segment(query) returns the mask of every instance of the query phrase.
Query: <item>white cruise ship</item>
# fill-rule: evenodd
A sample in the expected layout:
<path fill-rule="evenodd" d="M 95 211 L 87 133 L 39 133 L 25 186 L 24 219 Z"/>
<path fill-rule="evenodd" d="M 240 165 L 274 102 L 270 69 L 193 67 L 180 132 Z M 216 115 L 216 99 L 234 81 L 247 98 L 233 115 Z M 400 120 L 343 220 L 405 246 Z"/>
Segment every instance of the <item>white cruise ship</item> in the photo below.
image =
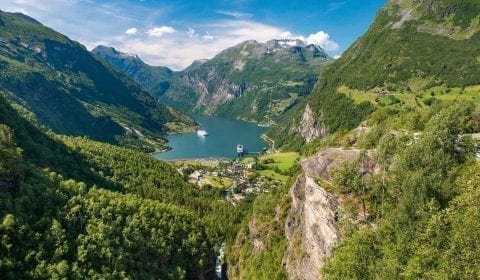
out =
<path fill-rule="evenodd" d="M 204 130 L 200 129 L 197 130 L 197 135 L 200 136 L 207 136 L 208 134 L 208 132 Z"/>

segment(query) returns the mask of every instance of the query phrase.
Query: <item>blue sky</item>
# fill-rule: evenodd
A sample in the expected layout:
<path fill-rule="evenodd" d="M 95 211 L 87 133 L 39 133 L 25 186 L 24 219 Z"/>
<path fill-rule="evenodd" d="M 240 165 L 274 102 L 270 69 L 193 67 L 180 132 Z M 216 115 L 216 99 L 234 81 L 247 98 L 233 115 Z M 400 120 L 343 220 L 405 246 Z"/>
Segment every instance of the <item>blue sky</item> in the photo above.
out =
<path fill-rule="evenodd" d="M 278 0 L 191 0 L 67 0 L 0 0 L 0 9 L 25 13 L 73 39 L 81 42 L 90 49 L 99 44 L 113 46 L 122 51 L 137 54 L 148 63 L 154 65 L 165 65 L 177 70 L 184 68 L 197 59 L 210 58 L 222 50 L 249 39 L 261 41 L 283 38 L 298 38 L 321 45 L 332 56 L 339 55 L 368 28 L 378 10 L 385 4 L 386 0 L 318 0 L 314 1 Z"/>

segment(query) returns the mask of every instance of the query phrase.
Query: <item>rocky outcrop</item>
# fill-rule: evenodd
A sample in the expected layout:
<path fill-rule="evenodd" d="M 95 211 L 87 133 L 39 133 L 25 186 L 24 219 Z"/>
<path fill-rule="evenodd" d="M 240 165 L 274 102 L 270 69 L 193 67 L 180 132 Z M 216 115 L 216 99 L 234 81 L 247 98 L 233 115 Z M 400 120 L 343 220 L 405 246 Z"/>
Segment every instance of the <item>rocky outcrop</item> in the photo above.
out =
<path fill-rule="evenodd" d="M 286 222 L 285 233 L 289 243 L 287 251 L 284 259 L 285 266 L 290 279 L 315 280 L 320 278 L 320 274 L 319 270 L 322 265 L 324 257 L 329 254 L 334 245 L 339 240 L 339 233 L 337 229 L 336 220 L 337 200 L 324 189 L 319 186 L 312 177 L 304 174 L 297 178 L 297 180 L 291 190 L 290 194 L 292 198 L 291 211 Z"/>
<path fill-rule="evenodd" d="M 312 280 L 321 279 L 320 270 L 323 264 L 323 259 L 328 256 L 340 237 L 340 233 L 337 224 L 337 214 L 340 206 L 338 199 L 321 186 L 317 181 L 330 181 L 332 169 L 338 167 L 345 161 L 355 160 L 360 154 L 360 150 L 346 150 L 339 148 L 330 148 L 324 150 L 315 156 L 305 159 L 301 163 L 304 172 L 297 179 L 290 191 L 292 200 L 291 209 L 285 224 L 285 235 L 288 240 L 288 246 L 284 258 L 284 264 L 290 280 Z"/>
<path fill-rule="evenodd" d="M 312 110 L 309 104 L 307 104 L 304 110 L 300 124 L 296 131 L 304 138 L 307 143 L 318 137 L 326 135 L 327 130 L 324 124 L 317 118 L 315 114 Z"/>

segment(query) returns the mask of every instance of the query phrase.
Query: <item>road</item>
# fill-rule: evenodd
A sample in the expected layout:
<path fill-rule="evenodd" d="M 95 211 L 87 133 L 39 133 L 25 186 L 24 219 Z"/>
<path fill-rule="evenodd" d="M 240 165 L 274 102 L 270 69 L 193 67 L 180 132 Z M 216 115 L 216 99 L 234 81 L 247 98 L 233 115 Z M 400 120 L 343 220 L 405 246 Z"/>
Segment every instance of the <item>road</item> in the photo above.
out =
<path fill-rule="evenodd" d="M 263 139 L 269 143 L 271 147 L 269 148 L 271 149 L 273 153 L 278 153 L 278 151 L 275 147 L 275 141 L 269 137 L 265 134 L 262 134 L 262 139 Z"/>

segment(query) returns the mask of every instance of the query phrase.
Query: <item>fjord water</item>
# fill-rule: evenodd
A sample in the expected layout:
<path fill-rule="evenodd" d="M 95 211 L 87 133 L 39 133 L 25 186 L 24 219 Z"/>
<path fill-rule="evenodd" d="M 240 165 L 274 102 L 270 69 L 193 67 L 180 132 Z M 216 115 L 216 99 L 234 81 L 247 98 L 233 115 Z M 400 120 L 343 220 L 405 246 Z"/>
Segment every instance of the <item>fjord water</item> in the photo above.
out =
<path fill-rule="evenodd" d="M 237 144 L 242 144 L 250 152 L 261 152 L 263 148 L 267 147 L 267 143 L 262 140 L 261 136 L 266 130 L 266 128 L 247 122 L 214 116 L 202 116 L 196 115 L 191 117 L 200 125 L 200 127 L 208 132 L 208 136 L 199 136 L 195 133 L 174 134 L 167 137 L 169 142 L 168 144 L 172 149 L 165 152 L 155 153 L 153 156 L 158 159 L 165 160 L 191 159 L 202 158 L 232 158 L 236 157 L 236 148 Z"/>

